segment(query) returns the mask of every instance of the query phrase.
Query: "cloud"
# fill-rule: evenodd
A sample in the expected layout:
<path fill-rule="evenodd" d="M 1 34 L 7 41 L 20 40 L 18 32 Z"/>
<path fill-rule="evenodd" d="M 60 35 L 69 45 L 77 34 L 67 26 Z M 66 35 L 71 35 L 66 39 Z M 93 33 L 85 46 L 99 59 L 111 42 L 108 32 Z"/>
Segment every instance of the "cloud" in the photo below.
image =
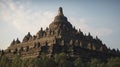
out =
<path fill-rule="evenodd" d="M 39 11 L 32 11 L 34 10 L 27 8 L 29 9 L 25 9 L 24 5 L 21 4 L 21 5 L 16 4 L 16 3 L 11 0 L 12 1 L 4 2 L 4 4 L 2 3 L 1 2 L 2 6 L 2 12 L 1 10 L 2 16 L 2 20 L 9 23 L 13 24 L 13 26 L 15 26 L 20 32 L 25 33 L 30 32 L 34 34 L 35 34 L 35 32 L 39 29 L 41 28 L 39 27 L 43 27 L 43 28 L 47 27 L 50 23 L 51 21 L 52 23 L 53 18 L 51 18 L 55 16 L 55 13 L 50 11 L 46 11 L 44 12 L 37 10 Z"/>
<path fill-rule="evenodd" d="M 77 29 L 81 29 L 83 32 L 88 33 L 90 32 L 92 35 L 101 37 L 110 36 L 108 35 L 112 34 L 112 30 L 107 28 L 99 27 L 97 28 L 88 24 L 89 22 L 89 20 L 88 19 L 80 18 L 82 19 L 76 18 L 70 18 L 71 24 L 72 22 L 73 26 L 74 24 Z"/>

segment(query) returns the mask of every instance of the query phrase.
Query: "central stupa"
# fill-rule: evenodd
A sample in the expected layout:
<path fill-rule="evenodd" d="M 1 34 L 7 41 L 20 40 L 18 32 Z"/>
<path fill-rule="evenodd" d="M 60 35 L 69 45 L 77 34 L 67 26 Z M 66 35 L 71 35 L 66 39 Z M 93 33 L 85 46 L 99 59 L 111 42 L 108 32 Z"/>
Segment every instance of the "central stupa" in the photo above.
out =
<path fill-rule="evenodd" d="M 68 18 L 64 16 L 62 8 L 63 7 L 59 7 L 57 16 L 55 16 L 54 21 L 49 25 L 49 29 L 53 30 L 55 33 L 60 35 L 61 37 L 66 38 L 66 35 L 69 39 L 69 37 L 74 36 L 77 31 L 76 29 L 75 31 L 75 27 L 74 29 L 72 25 L 67 19 Z"/>
<path fill-rule="evenodd" d="M 112 50 L 108 50 L 108 49 L 105 44 L 103 44 L 101 40 L 98 37 L 94 38 L 92 37 L 90 33 L 88 35 L 84 35 L 80 30 L 76 30 L 72 25 L 67 19 L 68 18 L 64 16 L 63 12 L 62 7 L 59 7 L 57 17 L 56 15 L 53 21 L 49 26 L 49 27 L 44 30 L 42 28 L 36 33 L 37 34 L 32 36 L 29 31 L 28 33 L 23 39 L 21 43 L 17 37 L 17 40 L 13 40 L 10 46 L 4 52 L 4 54 L 10 58 L 12 58 L 16 55 L 18 55 L 23 58 L 31 58 L 40 57 L 42 52 L 43 53 L 44 53 L 48 56 L 54 56 L 54 54 L 64 52 L 69 56 L 74 57 L 78 56 L 85 57 L 90 57 L 90 58 L 94 56 L 98 57 L 102 57 L 103 56 L 107 57 L 107 54 L 103 54 L 109 51 L 109 52 Z M 100 55 L 93 54 L 97 51 L 99 54 Z"/>
<path fill-rule="evenodd" d="M 57 33 L 60 32 L 60 34 L 68 32 L 66 33 L 68 33 L 73 30 L 73 28 L 70 22 L 69 23 L 67 19 L 64 15 L 63 12 L 62 7 L 59 7 L 58 13 L 56 17 L 55 15 L 54 21 L 49 25 L 49 28 Z"/>

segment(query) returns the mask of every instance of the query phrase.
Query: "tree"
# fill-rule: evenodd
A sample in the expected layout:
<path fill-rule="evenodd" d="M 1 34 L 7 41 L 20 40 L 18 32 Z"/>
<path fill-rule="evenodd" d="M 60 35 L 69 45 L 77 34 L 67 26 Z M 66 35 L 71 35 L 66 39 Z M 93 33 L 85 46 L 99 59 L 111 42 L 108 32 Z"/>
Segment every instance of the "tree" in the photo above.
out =
<path fill-rule="evenodd" d="M 67 62 L 66 64 L 67 60 L 67 55 L 65 53 L 61 53 L 59 54 L 55 54 L 54 58 L 56 59 L 54 59 L 58 66 L 59 67 L 67 67 Z"/>
<path fill-rule="evenodd" d="M 114 58 L 112 58 L 108 59 L 107 67 L 120 67 L 120 58 L 118 57 Z"/>
<path fill-rule="evenodd" d="M 29 59 L 24 59 L 23 61 L 22 59 L 21 67 L 27 67 L 28 66 L 27 63 L 28 63 L 27 60 Z"/>
<path fill-rule="evenodd" d="M 21 65 L 22 61 L 18 55 L 16 55 L 14 59 L 12 61 L 12 67 L 21 67 Z"/>
<path fill-rule="evenodd" d="M 10 64 L 9 60 L 6 56 L 2 56 L 0 59 L 0 67 L 10 67 Z"/>
<path fill-rule="evenodd" d="M 101 61 L 97 59 L 91 59 L 90 66 L 91 67 L 101 67 L 102 65 Z"/>
<path fill-rule="evenodd" d="M 45 67 L 56 67 L 56 64 L 54 60 L 52 59 L 54 58 L 48 58 L 45 62 Z"/>
<path fill-rule="evenodd" d="M 84 65 L 80 57 L 77 57 L 79 58 L 75 59 L 74 64 L 75 67 L 84 67 Z"/>

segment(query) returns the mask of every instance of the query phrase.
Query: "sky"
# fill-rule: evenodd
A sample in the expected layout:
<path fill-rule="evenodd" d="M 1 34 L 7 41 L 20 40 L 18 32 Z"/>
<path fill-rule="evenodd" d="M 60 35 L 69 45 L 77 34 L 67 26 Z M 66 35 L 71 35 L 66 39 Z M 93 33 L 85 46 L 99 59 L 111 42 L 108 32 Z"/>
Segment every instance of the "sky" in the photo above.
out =
<path fill-rule="evenodd" d="M 21 42 L 23 38 L 29 31 L 32 35 L 36 35 L 36 34 L 40 29 L 42 26 L 44 30 L 47 27 L 49 27 L 49 25 L 54 19 L 54 18 L 57 14 L 58 8 L 61 7 L 63 8 L 63 12 L 66 17 L 67 17 L 69 22 L 78 29 L 82 29 L 80 30 L 83 31 L 84 35 L 85 33 L 87 36 L 89 31 L 94 38 L 97 36 L 98 36 L 98 38 L 102 40 L 103 44 L 105 44 L 112 49 L 114 48 L 117 49 L 117 48 L 120 49 L 120 27 L 119 29 L 120 23 L 120 0 L 0 0 L 0 49 L 5 49 L 9 46 L 13 39 L 15 39 L 19 38 L 19 39 Z"/>

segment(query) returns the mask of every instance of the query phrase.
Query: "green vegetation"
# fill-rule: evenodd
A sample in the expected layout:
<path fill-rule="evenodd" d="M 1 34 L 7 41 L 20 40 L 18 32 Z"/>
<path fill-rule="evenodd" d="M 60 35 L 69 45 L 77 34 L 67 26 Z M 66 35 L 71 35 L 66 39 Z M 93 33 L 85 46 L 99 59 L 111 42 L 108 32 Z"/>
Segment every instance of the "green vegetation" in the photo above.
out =
<path fill-rule="evenodd" d="M 119 57 L 111 58 L 106 61 L 102 61 L 99 59 L 95 59 L 97 58 L 92 59 L 89 61 L 85 61 L 81 58 L 80 57 L 76 58 L 74 58 L 68 57 L 65 53 L 61 53 L 59 54 L 55 54 L 54 57 L 48 57 L 44 54 L 42 54 L 40 58 L 36 58 L 22 59 L 18 56 L 16 56 L 11 60 L 9 59 L 5 56 L 0 57 L 0 67 L 120 67 L 120 59 Z"/>

